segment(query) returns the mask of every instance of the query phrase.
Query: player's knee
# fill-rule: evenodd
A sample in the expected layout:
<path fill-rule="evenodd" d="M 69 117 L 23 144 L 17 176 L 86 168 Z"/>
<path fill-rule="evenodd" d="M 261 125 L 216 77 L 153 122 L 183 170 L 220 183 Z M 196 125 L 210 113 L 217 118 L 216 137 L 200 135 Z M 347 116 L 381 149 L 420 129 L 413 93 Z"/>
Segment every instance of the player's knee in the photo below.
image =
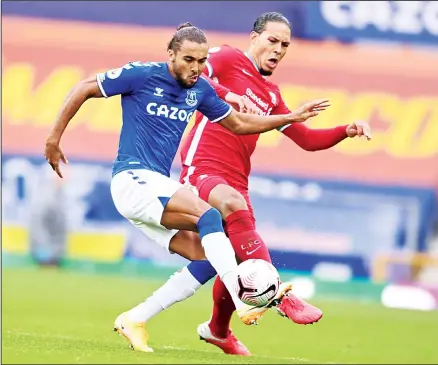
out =
<path fill-rule="evenodd" d="M 220 213 L 216 208 L 211 208 L 205 212 L 199 219 L 197 223 L 197 226 L 201 239 L 208 234 L 220 232 L 224 232 L 222 224 L 222 218 Z"/>
<path fill-rule="evenodd" d="M 248 208 L 246 202 L 244 198 L 240 193 L 236 191 L 233 191 L 228 193 L 226 197 L 223 200 L 221 206 L 221 211 L 224 217 L 226 217 L 231 214 L 237 211 L 244 210 L 248 210 Z"/>
<path fill-rule="evenodd" d="M 169 251 L 176 253 L 190 261 L 197 260 L 206 260 L 204 249 L 203 249 L 199 235 L 194 232 L 183 230 L 179 230 L 171 239 L 169 245 Z"/>

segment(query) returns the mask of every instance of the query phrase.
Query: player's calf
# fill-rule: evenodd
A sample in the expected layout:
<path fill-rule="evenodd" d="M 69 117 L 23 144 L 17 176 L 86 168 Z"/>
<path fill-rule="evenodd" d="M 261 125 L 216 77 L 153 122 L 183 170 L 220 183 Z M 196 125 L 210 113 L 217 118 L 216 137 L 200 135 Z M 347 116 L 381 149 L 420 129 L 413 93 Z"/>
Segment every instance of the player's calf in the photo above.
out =
<path fill-rule="evenodd" d="M 183 257 L 190 261 L 201 260 L 206 260 L 205 252 L 202 246 L 200 237 L 198 233 L 189 231 L 179 230 L 171 239 L 169 245 L 169 251 L 178 254 Z"/>
<path fill-rule="evenodd" d="M 204 249 L 206 257 L 214 268 L 230 293 L 230 294 L 237 309 L 245 305 L 239 299 L 234 291 L 234 286 L 236 279 L 236 274 L 237 264 L 234 251 L 230 242 L 224 232 L 222 224 L 222 218 L 218 210 L 212 207 L 203 201 L 186 188 L 181 188 L 172 196 L 163 213 L 161 222 L 165 227 L 175 229 L 185 229 L 198 230 L 202 245 Z M 194 222 L 197 228 L 192 227 Z"/>
<path fill-rule="evenodd" d="M 126 315 L 129 320 L 136 323 L 145 323 L 158 314 L 173 305 L 190 297 L 204 284 L 209 280 L 216 275 L 216 272 L 209 262 L 205 260 L 195 260 L 187 266 L 171 275 L 169 279 L 149 297 L 141 303 L 127 312 Z"/>

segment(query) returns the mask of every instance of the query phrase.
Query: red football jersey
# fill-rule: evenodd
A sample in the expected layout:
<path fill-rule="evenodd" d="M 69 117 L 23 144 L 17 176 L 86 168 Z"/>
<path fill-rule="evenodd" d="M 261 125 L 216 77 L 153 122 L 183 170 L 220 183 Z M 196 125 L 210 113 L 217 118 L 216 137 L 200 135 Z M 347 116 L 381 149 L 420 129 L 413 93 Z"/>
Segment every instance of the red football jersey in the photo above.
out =
<path fill-rule="evenodd" d="M 259 135 L 237 135 L 216 123 L 211 123 L 201 113 L 197 112 L 195 125 L 189 133 L 181 150 L 182 165 L 191 166 L 191 172 L 195 171 L 205 173 L 204 169 L 212 170 L 232 180 L 243 188 L 247 186 L 251 165 L 250 158 L 255 149 Z M 259 109 L 259 114 L 263 115 L 276 114 L 286 114 L 290 112 L 283 100 L 278 87 L 264 78 L 248 56 L 238 49 L 225 45 L 210 49 L 208 61 L 205 72 L 209 77 L 214 78 L 222 85 L 239 95 L 246 95 Z"/>

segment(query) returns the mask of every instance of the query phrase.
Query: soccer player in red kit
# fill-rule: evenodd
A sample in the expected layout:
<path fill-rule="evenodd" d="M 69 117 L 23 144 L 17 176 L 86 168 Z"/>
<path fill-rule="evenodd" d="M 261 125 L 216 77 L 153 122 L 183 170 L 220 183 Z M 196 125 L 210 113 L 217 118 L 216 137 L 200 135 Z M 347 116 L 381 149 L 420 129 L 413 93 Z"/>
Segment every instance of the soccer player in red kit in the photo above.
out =
<path fill-rule="evenodd" d="M 180 182 L 192 186 L 201 198 L 220 211 L 224 222 L 224 226 L 239 261 L 255 258 L 271 262 L 268 248 L 256 230 L 254 217 L 248 193 L 248 177 L 251 169 L 250 158 L 255 149 L 259 135 L 236 136 L 223 128 L 207 121 L 203 115 L 198 114 L 195 125 L 189 134 L 181 151 L 182 167 Z M 266 115 L 290 113 L 282 98 L 278 87 L 266 79 L 275 69 L 286 53 L 291 37 L 290 25 L 287 19 L 279 13 L 266 13 L 257 18 L 250 36 L 250 47 L 246 53 L 229 46 L 216 47 L 210 50 L 205 76 L 224 100 L 249 113 L 255 112 Z M 171 276 L 168 281 L 142 303 L 143 321 L 147 321 L 172 305 L 191 296 L 204 284 L 216 274 L 210 263 L 201 257 L 194 259 L 188 257 L 191 263 Z M 220 280 L 216 280 L 213 289 L 214 306 L 211 320 L 198 325 L 198 334 L 202 339 L 221 348 L 225 353 L 239 355 L 250 355 L 249 351 L 233 334 L 229 327 L 231 317 L 235 309 L 232 299 Z M 332 147 L 347 137 L 364 136 L 370 138 L 370 127 L 362 121 L 329 129 L 310 129 L 301 124 L 290 125 L 279 130 L 302 148 L 311 151 L 323 150 Z M 279 292 L 271 305 L 282 315 L 299 324 L 308 324 L 319 321 L 323 311 L 292 295 L 290 283 L 282 283 Z M 268 307 L 250 309 L 258 312 L 258 319 L 268 308 Z"/>
<path fill-rule="evenodd" d="M 225 229 L 233 245 L 237 258 L 241 261 L 257 258 L 271 262 L 268 248 L 256 230 L 254 217 L 248 193 L 248 178 L 251 168 L 250 158 L 255 149 L 259 135 L 238 136 L 219 126 L 208 122 L 205 116 L 198 114 L 195 125 L 189 134 L 182 149 L 181 155 L 183 167 L 180 181 L 196 187 L 200 197 L 219 210 L 225 222 Z M 236 94 L 244 96 L 255 104 L 256 111 L 262 115 L 290 113 L 282 98 L 278 86 L 268 81 L 266 77 L 272 74 L 285 54 L 290 43 L 291 32 L 288 20 L 279 13 L 267 13 L 260 16 L 255 22 L 250 37 L 250 47 L 246 53 L 230 46 L 215 47 L 210 50 L 207 66 L 208 77 L 217 80 L 220 85 L 212 83 L 219 96 L 231 103 Z M 213 289 L 214 304 L 212 317 L 209 322 L 199 325 L 198 332 L 202 338 L 227 352 L 244 355 L 248 350 L 236 340 L 229 329 L 230 320 L 234 309 L 234 305 L 226 289 L 217 277 Z M 324 150 L 337 144 L 347 137 L 362 136 L 370 137 L 369 127 L 364 121 L 329 129 L 310 129 L 301 123 L 284 127 L 280 131 L 303 149 L 310 151 Z M 323 314 L 320 310 L 299 299 L 286 290 L 286 294 L 276 308 L 279 313 L 288 317 L 297 323 L 306 324 L 318 321 Z"/>

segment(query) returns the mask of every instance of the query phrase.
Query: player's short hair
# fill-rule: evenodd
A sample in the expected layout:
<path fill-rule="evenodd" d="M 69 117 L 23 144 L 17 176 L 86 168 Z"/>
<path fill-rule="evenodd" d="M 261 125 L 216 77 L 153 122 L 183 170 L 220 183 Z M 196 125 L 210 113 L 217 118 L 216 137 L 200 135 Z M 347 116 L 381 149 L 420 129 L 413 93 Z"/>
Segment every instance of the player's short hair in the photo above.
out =
<path fill-rule="evenodd" d="M 200 44 L 207 43 L 207 38 L 204 32 L 190 23 L 189 21 L 185 23 L 181 24 L 177 27 L 177 30 L 168 44 L 168 50 L 173 50 L 174 52 L 179 51 L 184 40 L 186 40 Z"/>
<path fill-rule="evenodd" d="M 281 13 L 275 12 L 268 12 L 262 14 L 255 20 L 252 31 L 253 31 L 259 34 L 260 34 L 267 29 L 266 28 L 267 23 L 272 22 L 284 23 L 285 24 L 291 29 L 291 25 L 287 18 L 283 15 Z"/>

